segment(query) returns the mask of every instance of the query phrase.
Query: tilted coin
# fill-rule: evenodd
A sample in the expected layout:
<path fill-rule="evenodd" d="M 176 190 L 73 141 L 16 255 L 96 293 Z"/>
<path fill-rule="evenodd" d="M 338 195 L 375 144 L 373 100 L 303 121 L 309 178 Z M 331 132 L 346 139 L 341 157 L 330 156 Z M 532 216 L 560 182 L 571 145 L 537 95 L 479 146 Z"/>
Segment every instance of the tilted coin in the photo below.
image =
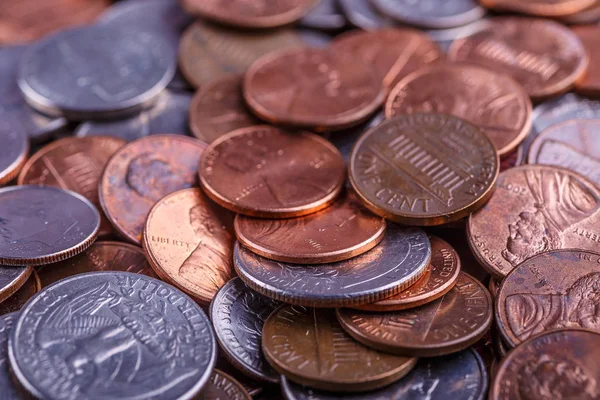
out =
<path fill-rule="evenodd" d="M 229 375 L 217 369 L 214 369 L 205 387 L 199 395 L 194 399 L 201 400 L 220 400 L 224 399 L 233 400 L 252 400 L 251 396 L 245 389 L 242 384 Z"/>
<path fill-rule="evenodd" d="M 132 142 L 121 148 L 108 162 L 99 185 L 99 195 L 101 206 L 109 220 L 122 236 L 136 244 L 140 244 L 144 224 L 149 211 L 156 202 L 166 195 L 178 190 L 197 185 L 197 167 L 206 145 L 198 140 L 179 135 L 153 135 Z"/>
<path fill-rule="evenodd" d="M 19 173 L 26 161 L 29 150 L 29 139 L 24 133 L 18 130 L 13 130 L 10 126 L 5 129 L 3 125 L 0 122 L 0 141 L 2 144 L 0 147 L 0 186 L 5 185 L 16 177 Z"/>
<path fill-rule="evenodd" d="M 345 164 L 339 152 L 331 143 L 316 135 L 305 132 L 290 132 L 266 125 L 260 125 L 239 129 L 221 137 L 209 145 L 199 165 L 200 182 L 207 195 L 220 205 L 233 211 L 247 215 L 268 218 L 286 218 L 306 215 L 322 209 L 333 203 L 342 190 L 345 179 Z"/>
<path fill-rule="evenodd" d="M 462 61 L 475 64 L 508 74 L 521 84 L 532 98 L 538 100 L 566 92 L 585 72 L 588 67 L 589 61 L 584 47 L 576 35 L 563 25 L 549 20 L 525 18 L 504 17 L 491 19 L 485 29 L 469 37 L 454 42 L 448 55 L 452 61 Z"/>
<path fill-rule="evenodd" d="M 514 150 L 522 142 L 529 132 L 532 121 L 532 106 L 528 95 L 516 81 L 504 74 L 500 74 L 488 69 L 466 64 L 441 64 L 441 65 L 419 70 L 399 82 L 390 93 L 385 107 L 386 117 L 390 118 L 398 115 L 432 111 L 449 114 L 463 119 L 481 128 L 494 144 L 500 157 Z"/>
<path fill-rule="evenodd" d="M 530 0 L 525 2 L 518 0 L 480 0 L 484 6 L 500 10 L 516 12 L 538 16 L 555 17 L 567 16 L 578 12 L 593 4 L 595 0 Z"/>
<path fill-rule="evenodd" d="M 340 11 L 336 0 L 319 0 L 314 7 L 309 10 L 298 22 L 301 26 L 312 29 L 317 29 L 329 31 L 336 31 L 344 28 L 347 22 L 344 14 Z"/>
<path fill-rule="evenodd" d="M 19 390 L 15 383 L 9 366 L 8 345 L 9 336 L 13 326 L 15 324 L 19 313 L 15 312 L 0 316 L 0 386 L 2 389 L 2 400 L 17 400 L 22 398 Z"/>
<path fill-rule="evenodd" d="M 361 135 L 366 131 L 380 124 L 385 118 L 383 111 L 380 111 L 374 115 L 367 121 L 359 125 L 339 131 L 332 131 L 324 132 L 323 136 L 333 144 L 340 152 L 345 162 L 348 163 L 353 146 Z"/>
<path fill-rule="evenodd" d="M 261 346 L 261 341 L 263 326 L 266 318 L 281 304 L 248 288 L 240 278 L 233 278 L 221 288 L 212 301 L 210 308 L 210 315 L 215 331 L 218 343 L 230 362 L 238 369 L 248 376 L 259 381 L 274 383 L 279 383 L 279 374 L 273 370 L 264 357 Z"/>
<path fill-rule="evenodd" d="M 190 399 L 205 387 L 216 361 L 216 344 L 209 320 L 200 307 L 184 294 L 164 282 L 138 274 L 112 271 L 81 274 L 60 281 L 41 291 L 23 308 L 10 337 L 9 352 L 11 366 L 20 383 L 33 395 L 40 398 L 70 397 L 79 399 L 106 398 L 131 398 L 160 399 L 167 398 Z M 41 370 L 40 362 L 48 367 Z"/>
<path fill-rule="evenodd" d="M 403 377 L 415 366 L 417 359 L 386 354 L 369 348 L 353 340 L 336 321 L 334 311 L 323 309 L 309 309 L 299 306 L 284 305 L 271 314 L 264 325 L 262 347 L 266 358 L 273 367 L 288 379 L 317 389 L 346 392 L 359 392 L 377 389 L 388 385 Z"/>
<path fill-rule="evenodd" d="M 438 225 L 461 219 L 481 207 L 492 196 L 499 168 L 499 162 L 496 148 L 481 129 L 457 117 L 435 113 L 420 113 L 394 117 L 367 131 L 356 143 L 350 158 L 349 167 L 350 183 L 366 206 L 375 213 L 399 223 L 415 225 Z"/>
<path fill-rule="evenodd" d="M 594 251 L 600 242 L 600 233 L 597 228 L 600 217 L 600 190 L 588 179 L 574 172 L 557 167 L 537 165 L 514 167 L 500 174 L 495 194 L 485 207 L 469 217 L 467 233 L 469 244 L 478 262 L 497 278 L 503 278 L 515 267 L 532 256 L 548 251 L 569 248 L 575 248 Z"/>
<path fill-rule="evenodd" d="M 356 27 L 368 31 L 392 26 L 394 25 L 394 21 L 375 10 L 371 3 L 367 1 L 343 0 L 338 0 L 341 9 L 350 23 Z"/>
<path fill-rule="evenodd" d="M 561 17 L 561 22 L 568 24 L 588 24 L 597 23 L 600 19 L 600 0 L 594 0 L 594 3 L 582 10 L 576 13 Z"/>
<path fill-rule="evenodd" d="M 18 290 L 10 295 L 11 296 L 4 300 L 0 304 L 0 315 L 16 312 L 21 310 L 24 305 L 28 302 L 31 297 L 41 290 L 41 283 L 37 272 L 33 270 L 30 276 Z"/>
<path fill-rule="evenodd" d="M 582 42 L 590 60 L 590 64 L 585 74 L 581 76 L 581 78 L 575 82 L 575 87 L 576 91 L 590 97 L 596 97 L 600 96 L 600 26 L 593 25 L 579 26 L 572 29 Z M 600 5 L 596 6 L 600 9 Z"/>
<path fill-rule="evenodd" d="M 473 0 L 456 0 L 452 1 L 438 0 L 422 0 L 418 1 L 408 0 L 373 0 L 373 5 L 384 14 L 402 23 L 420 27 L 438 29 L 455 27 L 468 24 L 477 20 L 483 17 L 485 13 L 485 9 L 479 5 L 477 1 Z"/>
<path fill-rule="evenodd" d="M 28 279 L 33 271 L 33 267 L 0 266 L 0 303 L 9 297 L 19 289 Z"/>
<path fill-rule="evenodd" d="M 368 252 L 348 260 L 332 263 L 307 266 L 296 264 L 289 264 L 270 260 L 257 255 L 237 243 L 234 249 L 234 265 L 239 276 L 251 288 L 267 296 L 288 303 L 316 307 L 340 307 L 372 303 L 394 295 L 414 284 L 425 272 L 431 258 L 431 248 L 428 237 L 422 230 L 414 228 L 405 228 L 392 224 L 388 224 L 385 236 L 380 243 Z"/>
<path fill-rule="evenodd" d="M 13 186 L 0 189 L 0 265 L 33 266 L 56 262 L 69 258 L 87 249 L 94 241 L 98 233 L 100 221 L 100 214 L 93 204 L 77 193 L 53 187 L 25 186 Z"/>
<path fill-rule="evenodd" d="M 337 317 L 342 326 L 352 337 L 370 347 L 394 354 L 423 357 L 439 356 L 454 353 L 467 348 L 479 340 L 490 328 L 493 318 L 492 300 L 488 291 L 482 283 L 463 272 L 459 276 L 453 288 L 440 298 L 432 302 L 418 307 L 405 310 L 374 313 L 349 309 L 337 309 Z"/>
<path fill-rule="evenodd" d="M 205 303 L 209 303 L 221 287 L 233 277 L 232 259 L 234 238 L 233 227 L 233 215 L 210 201 L 199 188 L 191 188 L 175 192 L 160 199 L 149 212 L 145 224 L 142 244 L 152 267 L 161 278 L 186 292 L 196 299 Z"/>

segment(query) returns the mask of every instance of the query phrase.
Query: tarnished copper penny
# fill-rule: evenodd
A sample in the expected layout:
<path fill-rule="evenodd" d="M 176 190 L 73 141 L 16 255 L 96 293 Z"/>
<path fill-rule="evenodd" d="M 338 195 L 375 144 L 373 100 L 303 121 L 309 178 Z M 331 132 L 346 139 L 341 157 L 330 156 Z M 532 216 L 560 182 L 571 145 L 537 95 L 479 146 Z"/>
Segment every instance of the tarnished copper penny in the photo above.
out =
<path fill-rule="evenodd" d="M 217 369 L 214 369 L 207 383 L 200 394 L 195 397 L 196 400 L 252 400 L 251 396 L 245 389 L 242 384 L 231 376 Z"/>
<path fill-rule="evenodd" d="M 25 283 L 30 276 L 34 267 L 0 266 L 0 302 L 11 296 L 14 293 Z"/>
<path fill-rule="evenodd" d="M 341 129 L 355 125 L 367 119 L 384 101 L 385 92 L 380 75 L 374 67 L 344 53 L 328 49 L 301 48 L 273 52 L 262 57 L 250 66 L 244 78 L 243 91 L 244 97 L 251 110 L 260 117 L 270 122 L 307 128 L 318 131 Z"/>
<path fill-rule="evenodd" d="M 99 197 L 101 206 L 109 220 L 121 235 L 135 244 L 140 244 L 144 224 L 149 211 L 156 202 L 166 195 L 178 190 L 191 187 L 197 184 L 197 168 L 206 144 L 200 141 L 180 135 L 153 135 L 136 140 L 121 148 L 109 161 L 105 169 L 99 185 Z"/>
<path fill-rule="evenodd" d="M 369 348 L 353 340 L 342 328 L 336 320 L 334 310 L 309 309 L 299 306 L 285 305 L 274 312 L 264 324 L 262 345 L 265 356 L 271 365 L 288 379 L 297 383 L 324 390 L 346 392 L 356 392 L 372 390 L 385 386 L 403 377 L 415 366 L 417 359 L 385 354 Z"/>
<path fill-rule="evenodd" d="M 508 354 L 499 367 L 490 390 L 489 400 L 536 400 L 547 399 L 592 400 L 600 398 L 600 359 L 599 355 L 600 341 L 600 334 L 588 331 L 563 329 L 559 331 L 543 334 L 529 340 Z"/>
<path fill-rule="evenodd" d="M 596 251 L 600 243 L 600 234 L 598 227 L 600 220 L 600 190 L 588 179 L 574 172 L 557 167 L 537 165 L 528 165 L 512 168 L 500 174 L 495 194 L 485 207 L 470 216 L 467 227 L 468 240 L 473 253 L 481 265 L 497 278 L 504 278 L 516 265 L 537 254 L 552 250 L 571 248 Z"/>
<path fill-rule="evenodd" d="M 500 157 L 512 151 L 522 142 L 529 132 L 532 124 L 532 105 L 527 93 L 517 82 L 507 75 L 473 65 L 448 63 L 420 70 L 406 77 L 395 86 L 387 100 L 385 110 L 387 119 L 398 115 L 432 111 L 453 115 L 463 119 L 481 128 L 494 144 Z"/>
<path fill-rule="evenodd" d="M 17 176 L 27 160 L 27 156 L 29 151 L 29 140 L 26 134 L 23 132 L 0 126 L 0 186 L 4 185 L 12 180 Z"/>
<path fill-rule="evenodd" d="M 18 185 L 31 185 L 54 186 L 73 191 L 82 195 L 100 209 L 100 204 L 98 196 L 98 185 L 105 167 L 108 161 L 116 151 L 126 144 L 125 140 L 107 136 L 96 136 L 92 137 L 70 137 L 59 140 L 45 146 L 34 154 L 27 162 L 19 174 Z M 99 236 L 106 236 L 111 234 L 112 229 L 110 223 L 105 216 L 101 214 L 101 220 Z"/>
<path fill-rule="evenodd" d="M 0 315 L 8 314 L 9 313 L 19 311 L 31 297 L 37 293 L 41 288 L 41 284 L 37 273 L 34 269 L 30 276 L 20 288 L 5 300 L 0 303 Z"/>
<path fill-rule="evenodd" d="M 525 1 L 521 0 L 479 0 L 483 5 L 487 7 L 500 10 L 517 12 L 531 15 L 549 17 L 556 17 L 567 16 L 583 10 L 593 4 L 595 0 L 529 0 Z"/>
<path fill-rule="evenodd" d="M 405 28 L 389 28 L 380 30 L 366 31 L 351 31 L 336 38 L 331 45 L 332 50 L 343 52 L 374 67 L 378 73 L 382 82 L 387 88 L 391 89 L 402 79 L 408 75 L 428 65 L 439 61 L 443 56 L 442 50 L 425 34 L 417 30 Z"/>
<path fill-rule="evenodd" d="M 354 146 L 349 163 L 349 176 L 351 184 L 367 207 L 379 215 L 400 223 L 425 226 L 443 224 L 461 219 L 481 207 L 492 195 L 499 168 L 499 160 L 495 147 L 481 129 L 457 117 L 436 113 L 419 113 L 394 117 L 387 120 L 363 134 Z"/>
<path fill-rule="evenodd" d="M 349 193 L 328 208 L 303 217 L 284 219 L 263 219 L 248 217 L 238 214 L 235 220 L 235 232 L 238 239 L 241 243 L 252 251 L 267 258 L 285 262 L 304 264 L 314 264 L 340 261 L 357 256 L 369 250 L 375 246 L 383 239 L 386 225 L 384 220 L 368 211 L 353 194 Z"/>
<path fill-rule="evenodd" d="M 199 167 L 200 182 L 209 197 L 220 205 L 233 211 L 247 215 L 268 218 L 286 218 L 310 214 L 324 208 L 333 203 L 341 191 L 346 177 L 345 163 L 339 151 L 328 141 L 316 135 L 304 132 L 288 132 L 266 125 L 260 125 L 237 130 L 216 140 L 207 149 Z"/>
<path fill-rule="evenodd" d="M 464 273 L 460 273 L 455 285 L 449 292 L 433 302 L 408 310 L 377 313 L 348 309 L 337 309 L 337 317 L 343 328 L 354 338 L 370 347 L 394 354 L 422 357 L 440 356 L 453 353 L 467 348 L 478 341 L 490 328 L 493 318 L 493 306 L 491 296 L 483 284 L 474 278 Z"/>
<path fill-rule="evenodd" d="M 461 264 L 459 256 L 456 252 L 448 243 L 441 239 L 436 237 L 430 237 L 432 255 L 430 263 L 423 277 L 413 285 L 407 289 L 392 297 L 384 299 L 376 303 L 357 306 L 355 308 L 367 311 L 394 311 L 412 308 L 429 303 L 444 295 L 453 288 L 460 274 Z"/>
<path fill-rule="evenodd" d="M 600 96 L 600 26 L 596 25 L 574 27 L 573 30 L 582 42 L 585 49 L 586 49 L 589 59 L 589 67 L 584 75 L 581 76 L 575 83 L 575 87 L 576 91 L 591 97 L 596 97 Z"/>
<path fill-rule="evenodd" d="M 210 201 L 198 187 L 175 192 L 161 199 L 150 211 L 144 228 L 143 245 L 151 266 L 160 277 L 201 301 L 207 303 L 211 301 L 221 286 L 231 279 L 233 274 L 232 259 L 234 238 L 233 227 L 233 215 Z"/>
<path fill-rule="evenodd" d="M 551 20 L 507 17 L 505 18 L 493 18 L 485 28 L 469 37 L 455 41 L 450 48 L 449 56 L 452 61 L 465 61 L 508 74 L 521 84 L 533 99 L 541 99 L 567 91 L 585 73 L 589 62 L 584 46 L 575 34 L 566 27 Z"/>

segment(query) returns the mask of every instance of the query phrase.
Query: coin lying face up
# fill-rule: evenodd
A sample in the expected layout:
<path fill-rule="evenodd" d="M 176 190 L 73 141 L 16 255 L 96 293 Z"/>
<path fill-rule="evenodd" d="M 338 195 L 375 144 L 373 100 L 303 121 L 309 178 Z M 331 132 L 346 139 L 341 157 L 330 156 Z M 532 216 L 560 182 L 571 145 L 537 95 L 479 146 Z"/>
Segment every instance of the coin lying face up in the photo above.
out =
<path fill-rule="evenodd" d="M 198 399 L 207 400 L 231 399 L 240 400 L 252 400 L 252 398 L 241 383 L 236 380 L 231 376 L 219 370 L 215 369 L 212 373 L 209 380 Z"/>

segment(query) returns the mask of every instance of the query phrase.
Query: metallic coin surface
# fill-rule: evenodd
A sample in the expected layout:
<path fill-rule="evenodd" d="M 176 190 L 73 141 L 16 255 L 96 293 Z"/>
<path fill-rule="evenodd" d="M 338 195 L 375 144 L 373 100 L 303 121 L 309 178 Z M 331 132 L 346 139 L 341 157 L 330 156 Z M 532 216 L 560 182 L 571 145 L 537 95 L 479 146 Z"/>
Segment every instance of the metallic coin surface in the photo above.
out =
<path fill-rule="evenodd" d="M 519 160 L 523 157 L 522 152 L 523 154 L 523 147 L 519 146 L 517 149 L 501 158 L 500 163 L 500 172 L 501 172 L 519 165 Z"/>
<path fill-rule="evenodd" d="M 207 382 L 216 360 L 216 343 L 208 319 L 200 307 L 184 294 L 161 281 L 138 274 L 111 271 L 82 274 L 62 280 L 38 293 L 22 310 L 9 340 L 9 354 L 11 366 L 20 383 L 33 395 L 40 398 L 58 398 L 67 395 L 78 399 L 109 398 L 132 399 L 138 398 L 153 399 L 176 398 L 190 400 Z M 49 368 L 41 372 L 39 364 L 42 360 Z"/>
<path fill-rule="evenodd" d="M 210 201 L 199 188 L 191 188 L 178 191 L 166 196 L 157 202 L 149 213 L 145 225 L 142 243 L 151 266 L 160 277 L 204 303 L 209 303 L 221 287 L 233 277 L 232 259 L 234 238 L 233 227 L 233 215 Z"/>
<path fill-rule="evenodd" d="M 561 18 L 561 22 L 568 24 L 588 24 L 597 23 L 600 19 L 600 0 L 594 0 L 594 3 L 581 11 L 577 12 L 578 13 L 568 15 Z"/>
<path fill-rule="evenodd" d="M 577 36 L 578 36 L 587 52 L 590 62 L 589 67 L 584 75 L 582 75 L 580 79 L 575 82 L 575 87 L 576 91 L 590 97 L 596 97 L 600 96 L 600 26 L 596 25 L 589 25 L 585 26 L 574 27 L 573 30 Z"/>
<path fill-rule="evenodd" d="M 252 64 L 246 73 L 243 84 L 243 95 L 250 109 L 261 118 L 273 123 L 309 128 L 318 131 L 341 129 L 355 125 L 368 118 L 383 103 L 385 90 L 381 83 L 381 78 L 376 69 L 345 54 L 327 49 L 301 48 L 273 52 L 262 57 Z"/>
<path fill-rule="evenodd" d="M 488 287 L 490 293 L 494 299 L 496 299 L 500 288 L 501 282 L 496 279 L 492 278 L 489 280 Z"/>
<path fill-rule="evenodd" d="M 323 136 L 333 144 L 340 152 L 345 162 L 348 163 L 353 146 L 361 135 L 366 131 L 380 124 L 385 118 L 383 111 L 380 111 L 364 123 L 356 126 L 339 131 L 332 131 L 324 132 Z"/>
<path fill-rule="evenodd" d="M 600 335 L 590 331 L 564 329 L 560 331 L 543 334 L 531 339 L 508 354 L 499 367 L 490 390 L 489 400 L 538 399 L 571 399 L 592 400 L 600 397 L 600 389 L 598 385 L 598 380 L 600 376 L 600 364 L 598 356 L 598 349 L 600 345 Z"/>
<path fill-rule="evenodd" d="M 0 189 L 0 264 L 19 266 L 39 265 L 60 261 L 82 252 L 92 244 L 98 233 L 100 221 L 100 214 L 93 204 L 77 193 L 53 187 L 25 186 L 13 186 Z"/>
<path fill-rule="evenodd" d="M 238 214 L 235 220 L 235 232 L 239 241 L 253 252 L 269 259 L 286 262 L 302 264 L 318 264 L 345 260 L 361 254 L 373 248 L 383 239 L 386 225 L 384 219 L 373 214 L 365 208 L 361 204 L 354 194 L 349 193 L 329 207 L 316 213 L 301 217 L 285 219 L 264 219 L 249 217 Z"/>
<path fill-rule="evenodd" d="M 383 387 L 403 377 L 415 366 L 417 359 L 386 354 L 369 348 L 353 340 L 336 321 L 334 311 L 305 308 L 300 306 L 285 305 L 274 311 L 264 324 L 262 347 L 266 358 L 275 369 L 294 382 L 307 385 L 314 388 L 333 391 L 352 392 L 368 391 Z"/>
<path fill-rule="evenodd" d="M 482 283 L 465 273 L 461 273 L 452 289 L 440 298 L 422 306 L 401 311 L 374 313 L 343 308 L 336 311 L 338 319 L 342 326 L 353 338 L 370 347 L 394 354 L 423 357 L 429 357 L 450 354 L 467 348 L 478 341 L 490 328 L 493 318 L 493 308 L 492 299 L 488 291 Z"/>
<path fill-rule="evenodd" d="M 173 77 L 175 69 L 173 57 L 169 57 L 167 46 L 160 37 L 147 32 L 93 26 L 67 30 L 54 35 L 31 47 L 23 57 L 21 64 L 18 83 L 29 104 L 36 109 L 50 115 L 60 115 L 76 120 L 114 118 L 137 112 L 144 106 L 152 103 Z"/>
<path fill-rule="evenodd" d="M 384 85 L 390 89 L 394 87 L 397 83 L 408 75 L 428 65 L 439 61 L 443 56 L 441 49 L 424 34 L 416 30 L 395 28 L 368 31 L 351 31 L 336 38 L 331 45 L 333 50 L 342 52 L 362 61 L 366 64 L 374 66 Z"/>
<path fill-rule="evenodd" d="M 268 218 L 286 218 L 305 215 L 321 210 L 334 202 L 341 191 L 346 177 L 345 164 L 339 152 L 331 143 L 316 135 L 305 132 L 289 132 L 267 125 L 260 125 L 239 129 L 221 137 L 209 145 L 199 165 L 200 182 L 207 195 L 220 205 L 233 211 L 247 215 Z"/>
<path fill-rule="evenodd" d="M 526 1 L 514 0 L 480 0 L 484 6 L 500 10 L 516 12 L 538 16 L 555 17 L 567 16 L 583 10 L 593 4 L 595 0 L 530 0 Z"/>
<path fill-rule="evenodd" d="M 197 167 L 206 145 L 198 140 L 179 135 L 155 135 L 139 139 L 123 147 L 111 158 L 104 171 L 99 188 L 100 203 L 107 217 L 122 236 L 135 244 L 140 244 L 144 224 L 149 211 L 156 202 L 166 195 L 178 190 L 197 185 Z"/>
<path fill-rule="evenodd" d="M 438 0 L 422 0 L 418 1 L 410 0 L 373 0 L 372 2 L 375 7 L 384 14 L 402 23 L 420 27 L 437 29 L 450 28 L 468 24 L 477 20 L 483 17 L 485 13 L 485 9 L 479 5 L 477 1 L 473 0 L 456 0 L 452 1 Z"/>
<path fill-rule="evenodd" d="M 1 302 L 9 297 L 19 289 L 27 280 L 30 276 L 34 267 L 0 266 L 0 302 Z"/>
<path fill-rule="evenodd" d="M 492 196 L 499 168 L 499 160 L 495 147 L 481 129 L 457 117 L 435 113 L 419 113 L 399 116 L 387 120 L 363 134 L 354 147 L 349 164 L 350 183 L 366 206 L 377 214 L 399 223 L 415 225 L 438 225 L 461 219 L 481 207 Z"/>
<path fill-rule="evenodd" d="M 415 72 L 398 83 L 391 92 L 385 106 L 386 117 L 390 118 L 398 115 L 432 111 L 453 115 L 468 121 L 482 129 L 494 144 L 500 157 L 514 150 L 526 137 L 531 127 L 532 119 L 532 106 L 528 95 L 516 81 L 504 74 L 499 74 L 491 70 L 472 65 L 458 64 L 442 64 Z"/>
<path fill-rule="evenodd" d="M 344 14 L 340 11 L 336 0 L 319 0 L 313 8 L 298 21 L 301 26 L 311 29 L 317 29 L 327 31 L 336 31 L 344 28 L 347 24 Z"/>
<path fill-rule="evenodd" d="M 505 17 L 491 19 L 487 27 L 474 35 L 454 42 L 448 55 L 452 61 L 462 61 L 475 64 L 508 74 L 521 84 L 533 99 L 542 99 L 565 92 L 586 72 L 589 62 L 585 49 L 577 36 L 567 28 L 559 23 L 543 19 Z"/>
<path fill-rule="evenodd" d="M 272 369 L 265 359 L 261 347 L 261 340 L 263 325 L 268 316 L 281 304 L 250 289 L 240 278 L 233 278 L 222 287 L 211 302 L 210 315 L 215 331 L 217 340 L 226 357 L 236 368 L 255 380 L 272 383 L 279 383 L 279 374 Z"/>
<path fill-rule="evenodd" d="M 356 27 L 368 31 L 392 26 L 394 25 L 394 21 L 375 10 L 371 3 L 367 1 L 343 0 L 338 0 L 341 9 L 350 23 Z"/>
<path fill-rule="evenodd" d="M 451 399 L 456 400 L 484 400 L 488 383 L 488 375 L 484 364 L 480 356 L 472 348 L 455 354 L 440 357 L 420 359 L 412 370 L 403 378 L 381 389 L 361 394 L 339 393 L 326 392 L 312 389 L 302 386 L 282 377 L 282 390 L 286 400 L 363 400 L 416 399 L 439 400 Z"/>
<path fill-rule="evenodd" d="M 7 129 L 0 123 L 0 143 L 2 144 L 0 147 L 0 186 L 5 185 L 16 177 L 19 173 L 26 161 L 29 150 L 29 139 L 23 132 L 18 130 Z"/>
<path fill-rule="evenodd" d="M 528 165 L 510 169 L 500 174 L 495 194 L 485 207 L 471 215 L 468 222 L 468 240 L 473 253 L 481 265 L 497 278 L 501 279 L 520 263 L 535 255 L 552 250 L 574 248 L 595 251 L 600 241 L 600 234 L 596 235 L 600 212 L 600 190 L 588 179 L 572 171 L 552 166 Z"/>
<path fill-rule="evenodd" d="M 20 311 L 27 301 L 41 289 L 41 284 L 37 272 L 33 270 L 30 276 L 20 288 L 6 299 L 0 303 L 0 315 L 4 315 L 10 313 Z"/>
<path fill-rule="evenodd" d="M 209 82 L 197 91 L 189 107 L 189 126 L 195 137 L 207 143 L 211 143 L 222 136 L 237 129 L 248 127 L 259 124 L 258 120 L 252 115 L 245 104 L 242 94 L 242 76 L 228 76 Z"/>
<path fill-rule="evenodd" d="M 199 395 L 194 399 L 201 400 L 252 400 L 252 398 L 240 382 L 239 382 L 231 376 L 217 369 L 214 369 L 205 387 Z"/>
<path fill-rule="evenodd" d="M 14 324 L 15 324 L 19 314 L 15 312 L 0 316 L 0 388 L 2 388 L 2 400 L 17 400 L 22 398 L 18 389 L 13 380 L 14 379 L 11 373 L 9 365 L 8 350 L 8 342 L 10 333 Z"/>
<path fill-rule="evenodd" d="M 431 249 L 428 237 L 422 230 L 415 228 L 405 228 L 389 223 L 385 236 L 378 246 L 359 256 L 340 262 L 308 266 L 278 262 L 266 259 L 253 253 L 237 243 L 234 249 L 234 265 L 239 276 L 251 288 L 267 296 L 288 303 L 316 307 L 339 307 L 373 303 L 396 294 L 414 284 L 425 272 L 431 258 Z"/>
<path fill-rule="evenodd" d="M 436 237 L 430 237 L 432 255 L 430 263 L 424 275 L 412 286 L 396 295 L 372 304 L 360 305 L 355 308 L 367 311 L 392 311 L 408 309 L 432 302 L 449 292 L 455 285 L 460 275 L 461 265 L 460 259 L 457 253 L 448 243 L 441 239 Z"/>

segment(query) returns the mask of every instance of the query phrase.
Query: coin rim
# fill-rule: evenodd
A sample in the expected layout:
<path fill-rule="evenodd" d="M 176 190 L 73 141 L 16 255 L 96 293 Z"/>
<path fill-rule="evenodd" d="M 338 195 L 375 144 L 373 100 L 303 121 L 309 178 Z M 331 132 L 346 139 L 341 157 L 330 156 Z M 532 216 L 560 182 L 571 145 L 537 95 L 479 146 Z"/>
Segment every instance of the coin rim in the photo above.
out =
<path fill-rule="evenodd" d="M 24 143 L 23 149 L 15 159 L 4 170 L 0 170 L 0 186 L 7 184 L 19 175 L 20 171 L 23 169 L 27 162 L 27 156 L 29 152 L 30 148 L 30 138 L 26 134 L 22 132 L 18 132 L 18 136 L 22 138 Z"/>
<path fill-rule="evenodd" d="M 22 287 L 32 274 L 33 270 L 34 270 L 32 266 L 27 266 L 23 272 L 15 279 L 10 282 L 9 285 L 2 288 L 0 288 L 0 303 L 8 299 Z M 14 268 L 10 266 L 3 267 L 5 266 L 0 266 L 0 268 Z"/>
<path fill-rule="evenodd" d="M 562 17 L 571 15 L 579 12 L 594 4 L 595 0 L 576 0 L 566 4 L 527 4 L 527 2 L 520 1 L 488 0 L 479 0 L 486 7 L 494 9 L 516 12 L 539 17 Z"/>

